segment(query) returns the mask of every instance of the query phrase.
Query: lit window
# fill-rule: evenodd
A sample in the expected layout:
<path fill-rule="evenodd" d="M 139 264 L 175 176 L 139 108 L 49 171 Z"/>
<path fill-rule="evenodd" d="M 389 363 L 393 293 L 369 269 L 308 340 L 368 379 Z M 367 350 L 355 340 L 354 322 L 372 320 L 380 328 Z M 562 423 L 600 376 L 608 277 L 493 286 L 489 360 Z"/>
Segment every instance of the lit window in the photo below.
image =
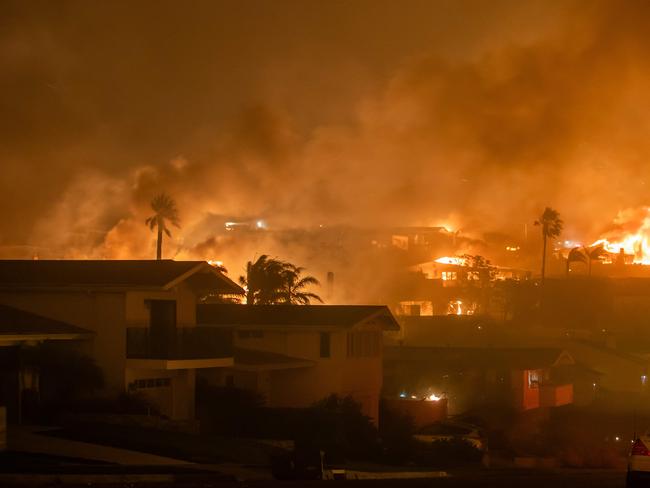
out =
<path fill-rule="evenodd" d="M 532 370 L 528 371 L 528 387 L 531 388 L 538 388 L 540 381 L 540 374 L 539 370 Z"/>

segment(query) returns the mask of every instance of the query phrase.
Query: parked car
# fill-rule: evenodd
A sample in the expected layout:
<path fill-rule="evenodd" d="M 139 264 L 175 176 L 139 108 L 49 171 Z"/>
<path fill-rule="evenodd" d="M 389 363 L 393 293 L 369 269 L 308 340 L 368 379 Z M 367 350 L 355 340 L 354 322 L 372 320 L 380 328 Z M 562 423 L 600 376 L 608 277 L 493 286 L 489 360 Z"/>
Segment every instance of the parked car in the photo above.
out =
<path fill-rule="evenodd" d="M 416 440 L 426 443 L 432 443 L 438 441 L 443 441 L 462 440 L 472 445 L 480 451 L 486 452 L 488 447 L 487 438 L 483 431 L 478 427 L 473 425 L 460 422 L 450 421 L 440 421 L 425 426 L 417 430 L 414 436 Z"/>
<path fill-rule="evenodd" d="M 639 437 L 633 442 L 628 459 L 628 466 L 626 484 L 627 488 L 635 488 L 641 486 L 650 486 L 650 433 L 645 433 Z"/>

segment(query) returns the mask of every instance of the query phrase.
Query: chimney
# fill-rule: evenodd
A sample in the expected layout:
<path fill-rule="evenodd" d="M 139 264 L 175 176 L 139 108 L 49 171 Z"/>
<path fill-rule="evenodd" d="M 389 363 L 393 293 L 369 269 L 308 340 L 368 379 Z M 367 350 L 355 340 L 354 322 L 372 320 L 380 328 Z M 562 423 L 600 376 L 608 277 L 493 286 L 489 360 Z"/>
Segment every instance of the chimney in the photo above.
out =
<path fill-rule="evenodd" d="M 332 301 L 333 296 L 334 280 L 334 274 L 332 271 L 328 271 L 330 272 L 327 272 L 327 279 L 326 298 L 328 303 Z"/>

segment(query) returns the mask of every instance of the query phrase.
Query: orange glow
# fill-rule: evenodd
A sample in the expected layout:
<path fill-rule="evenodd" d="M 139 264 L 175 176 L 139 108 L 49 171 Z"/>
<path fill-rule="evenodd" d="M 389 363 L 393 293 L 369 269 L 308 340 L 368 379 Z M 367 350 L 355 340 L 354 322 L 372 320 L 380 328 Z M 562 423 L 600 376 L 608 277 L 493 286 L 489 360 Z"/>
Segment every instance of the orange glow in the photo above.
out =
<path fill-rule="evenodd" d="M 464 258 L 460 257 L 441 257 L 437 259 L 436 258 L 435 262 L 440 264 L 444 264 L 462 266 L 466 266 L 466 261 Z"/>
<path fill-rule="evenodd" d="M 601 239 L 594 242 L 590 247 L 602 246 L 610 255 L 608 262 L 615 262 L 615 255 L 617 255 L 622 251 L 625 255 L 633 256 L 633 263 L 637 264 L 650 265 L 650 208 L 646 207 L 643 208 L 626 210 L 619 213 L 614 222 L 616 229 L 605 234 Z"/>

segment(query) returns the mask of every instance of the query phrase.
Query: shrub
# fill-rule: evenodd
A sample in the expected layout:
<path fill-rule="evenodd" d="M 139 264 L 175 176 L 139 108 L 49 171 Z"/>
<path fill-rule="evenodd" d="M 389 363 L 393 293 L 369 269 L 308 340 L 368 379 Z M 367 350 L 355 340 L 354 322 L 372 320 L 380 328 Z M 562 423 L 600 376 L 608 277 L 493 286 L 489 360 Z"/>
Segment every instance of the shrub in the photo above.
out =
<path fill-rule="evenodd" d="M 363 415 L 360 405 L 350 397 L 342 398 L 336 395 L 331 395 L 312 406 L 305 417 L 300 433 L 296 439 L 296 449 L 306 449 L 311 450 L 315 448 L 325 451 L 327 462 L 341 462 L 345 460 L 372 460 L 377 458 L 379 454 L 379 447 L 377 431 L 375 427 L 367 416 Z"/>
<path fill-rule="evenodd" d="M 418 447 L 415 453 L 414 460 L 418 465 L 441 467 L 452 467 L 480 463 L 483 457 L 483 453 L 472 444 L 462 439 L 455 438 L 447 440 L 440 440 L 427 444 L 418 442 Z"/>
<path fill-rule="evenodd" d="M 379 435 L 382 448 L 382 460 L 387 463 L 392 464 L 402 464 L 412 460 L 416 446 L 416 442 L 413 437 L 415 430 L 414 421 L 410 415 L 391 409 L 382 401 L 380 405 Z"/>
<path fill-rule="evenodd" d="M 200 382 L 197 386 L 196 394 L 197 404 L 197 410 L 201 424 L 202 432 L 227 436 L 250 436 L 255 434 L 257 421 L 257 412 L 263 404 L 263 400 L 261 396 L 251 391 L 232 387 L 219 387 Z"/>

